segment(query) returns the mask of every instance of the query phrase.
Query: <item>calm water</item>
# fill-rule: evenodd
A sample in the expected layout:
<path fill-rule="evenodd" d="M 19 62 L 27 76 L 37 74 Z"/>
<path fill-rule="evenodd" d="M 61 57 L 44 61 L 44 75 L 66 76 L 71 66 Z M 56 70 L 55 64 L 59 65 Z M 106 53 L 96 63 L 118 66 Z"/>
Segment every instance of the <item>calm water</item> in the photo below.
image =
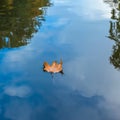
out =
<path fill-rule="evenodd" d="M 120 68 L 120 15 L 119 17 L 120 7 L 118 0 L 111 2 L 108 0 L 75 0 L 77 1 L 69 0 L 26 0 L 2 0 L 0 3 L 0 120 L 120 120 Z M 49 64 L 55 60 L 59 62 L 61 58 L 63 62 L 63 69 L 64 73 L 62 76 L 60 73 L 51 75 L 52 74 L 43 71 L 43 64 L 46 60 Z"/>

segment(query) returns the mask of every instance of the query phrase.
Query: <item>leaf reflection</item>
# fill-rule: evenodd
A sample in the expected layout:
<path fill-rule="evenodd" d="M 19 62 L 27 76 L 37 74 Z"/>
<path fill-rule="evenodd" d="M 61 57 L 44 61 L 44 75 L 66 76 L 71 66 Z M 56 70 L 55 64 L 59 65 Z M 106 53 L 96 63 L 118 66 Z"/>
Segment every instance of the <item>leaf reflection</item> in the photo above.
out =
<path fill-rule="evenodd" d="M 13 0 L 4 0 L 0 1 L 0 48 L 8 47 L 9 48 L 17 47 L 21 46 L 26 45 L 30 42 L 30 38 L 33 36 L 33 33 L 36 33 L 40 27 L 42 23 L 45 19 L 44 16 L 46 11 L 46 7 L 50 6 L 51 5 L 49 1 L 49 0 Z"/>
<path fill-rule="evenodd" d="M 111 17 L 110 26 L 108 39 L 109 37 L 110 39 L 115 41 L 115 45 L 114 43 L 113 48 L 112 55 L 110 57 L 110 63 L 113 64 L 116 69 L 120 69 L 120 1 L 118 0 L 112 0 L 114 1 L 108 0 L 104 0 L 104 2 L 108 3 L 111 7 L 112 8 L 111 13 Z"/>
<path fill-rule="evenodd" d="M 43 71 L 45 71 L 51 73 L 62 73 L 63 75 L 63 71 L 62 64 L 63 64 L 61 59 L 60 63 L 58 63 L 55 61 L 54 60 L 50 66 L 47 62 L 44 62 L 43 67 Z"/>

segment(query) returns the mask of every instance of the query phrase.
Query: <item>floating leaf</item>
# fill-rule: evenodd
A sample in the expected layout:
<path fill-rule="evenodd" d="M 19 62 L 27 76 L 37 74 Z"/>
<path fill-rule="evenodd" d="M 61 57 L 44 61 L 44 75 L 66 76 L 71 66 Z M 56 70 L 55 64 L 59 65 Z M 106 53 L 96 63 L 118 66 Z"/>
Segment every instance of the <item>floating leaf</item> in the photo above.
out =
<path fill-rule="evenodd" d="M 53 61 L 52 65 L 50 65 L 46 62 L 44 62 L 43 66 L 44 66 L 43 70 L 47 72 L 54 73 L 63 73 L 62 65 L 62 61 L 61 59 L 60 63 L 58 63 L 55 61 Z"/>

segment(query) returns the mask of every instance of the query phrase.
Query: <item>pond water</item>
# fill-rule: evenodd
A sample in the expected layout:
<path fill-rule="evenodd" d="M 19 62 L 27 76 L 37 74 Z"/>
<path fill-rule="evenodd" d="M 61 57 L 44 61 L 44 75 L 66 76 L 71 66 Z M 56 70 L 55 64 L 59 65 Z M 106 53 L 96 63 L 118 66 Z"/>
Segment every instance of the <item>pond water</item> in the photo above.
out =
<path fill-rule="evenodd" d="M 120 70 L 120 15 L 119 17 L 120 9 L 120 5 L 119 0 L 82 0 L 84 1 L 76 0 L 77 1 L 69 0 L 26 0 L 4 0 L 0 2 L 0 120 L 120 120 Z M 63 74 L 58 73 L 52 74 L 43 71 L 43 65 L 45 61 L 50 64 L 54 61 L 60 62 L 61 59 L 63 63 Z"/>

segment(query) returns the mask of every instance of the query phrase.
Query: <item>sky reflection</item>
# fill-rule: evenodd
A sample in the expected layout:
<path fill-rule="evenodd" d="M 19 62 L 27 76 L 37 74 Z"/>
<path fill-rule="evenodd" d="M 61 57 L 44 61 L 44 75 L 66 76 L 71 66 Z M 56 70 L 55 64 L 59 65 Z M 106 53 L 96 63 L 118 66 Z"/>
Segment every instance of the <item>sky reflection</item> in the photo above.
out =
<path fill-rule="evenodd" d="M 96 0 L 90 1 L 86 0 L 81 2 L 79 1 L 74 2 L 71 0 L 54 0 L 52 7 L 48 9 L 46 20 L 38 31 L 32 39 L 31 43 L 26 46 L 23 46 L 19 48 L 9 49 L 0 50 L 1 57 L 0 66 L 1 67 L 0 72 L 0 93 L 1 91 L 0 100 L 0 118 L 3 120 L 11 119 L 9 120 L 37 120 L 38 118 L 42 120 L 87 120 L 119 120 L 120 118 L 119 112 L 120 108 L 120 99 L 119 95 L 120 87 L 120 76 L 119 71 L 115 70 L 109 63 L 109 57 L 111 53 L 113 42 L 109 40 L 106 36 L 109 30 L 109 14 L 111 11 L 109 5 L 105 4 L 102 0 L 98 1 Z M 43 65 L 44 61 L 48 61 L 50 63 L 55 60 L 59 61 L 61 58 L 63 62 L 64 75 L 57 74 L 53 77 L 49 74 L 43 72 Z"/>
<path fill-rule="evenodd" d="M 66 11 L 70 12 L 67 14 L 71 14 L 71 16 L 77 15 L 81 17 L 81 19 L 84 19 L 89 21 L 92 20 L 100 20 L 109 19 L 110 17 L 110 10 L 111 10 L 109 6 L 110 5 L 105 4 L 103 0 L 98 0 L 100 1 L 94 0 L 91 1 L 87 0 L 82 1 L 76 0 L 78 1 L 74 2 L 70 0 L 64 0 L 60 1 L 58 0 L 54 0 L 53 3 L 54 3 L 56 8 L 56 5 L 58 9 L 59 8 L 63 7 L 62 12 L 63 10 L 64 12 L 61 13 L 65 14 L 65 11 Z M 54 14 L 54 12 L 53 10 L 51 14 Z M 65 5 L 66 8 L 64 8 Z"/>

